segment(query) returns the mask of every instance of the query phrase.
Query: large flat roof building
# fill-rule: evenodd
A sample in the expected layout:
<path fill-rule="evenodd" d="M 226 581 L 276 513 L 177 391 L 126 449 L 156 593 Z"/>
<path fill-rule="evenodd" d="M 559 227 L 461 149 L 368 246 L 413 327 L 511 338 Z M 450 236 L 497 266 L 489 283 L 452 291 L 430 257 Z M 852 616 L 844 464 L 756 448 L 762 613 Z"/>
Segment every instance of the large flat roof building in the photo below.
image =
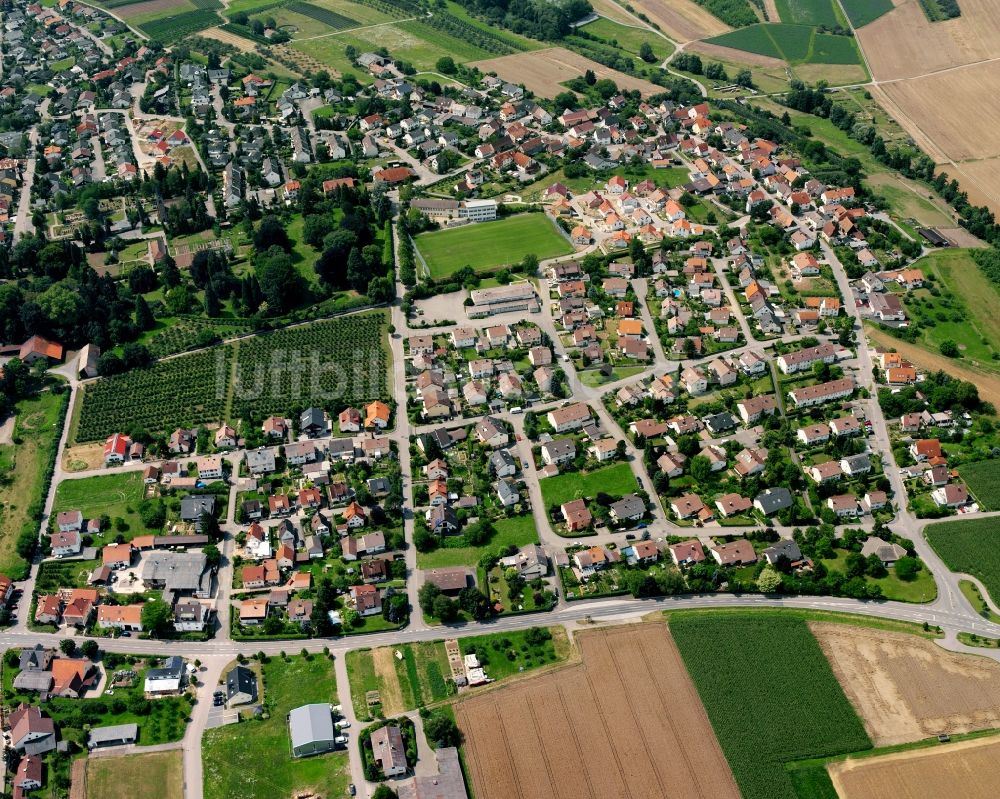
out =
<path fill-rule="evenodd" d="M 289 713 L 288 718 L 293 756 L 303 757 L 330 751 L 335 748 L 335 734 L 331 710 L 329 704 L 309 704 L 294 709 Z"/>

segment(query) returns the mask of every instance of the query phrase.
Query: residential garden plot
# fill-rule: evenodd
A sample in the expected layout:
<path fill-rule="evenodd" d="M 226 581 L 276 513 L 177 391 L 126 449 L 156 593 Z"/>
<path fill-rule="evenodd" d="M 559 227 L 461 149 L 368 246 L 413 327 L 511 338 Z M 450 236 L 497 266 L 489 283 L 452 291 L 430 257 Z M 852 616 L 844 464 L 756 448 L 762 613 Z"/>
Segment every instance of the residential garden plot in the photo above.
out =
<path fill-rule="evenodd" d="M 418 250 L 427 265 L 433 279 L 444 279 L 467 265 L 478 271 L 489 270 L 518 263 L 529 253 L 541 260 L 574 252 L 572 246 L 545 214 L 529 213 L 509 217 L 495 221 L 472 224 L 457 228 L 445 229 L 421 234 L 414 239 Z"/>
<path fill-rule="evenodd" d="M 960 742 L 941 747 L 923 748 L 877 757 L 843 761 L 829 764 L 828 769 L 837 793 L 841 799 L 887 799 L 952 796 L 968 799 L 990 799 L 996 795 L 996 764 L 1000 754 L 1000 738 L 993 736 L 986 738 Z"/>
<path fill-rule="evenodd" d="M 803 619 L 763 612 L 672 613 L 669 626 L 699 693 L 744 799 L 796 799 L 796 792 L 782 764 L 791 760 L 845 753 L 872 747 L 859 718 L 843 693 L 819 645 Z"/>
<path fill-rule="evenodd" d="M 310 703 L 336 704 L 338 700 L 333 664 L 330 658 L 318 654 L 305 657 L 273 658 L 262 666 L 268 717 L 205 731 L 202 741 L 202 752 L 204 768 L 204 796 L 208 799 L 271 799 L 309 793 L 325 797 L 344 797 L 349 779 L 348 756 L 346 750 L 297 760 L 291 757 L 287 715 L 293 708 Z"/>
<path fill-rule="evenodd" d="M 983 510 L 990 511 L 1000 510 L 1000 460 L 990 460 L 976 463 L 965 464 L 959 467 L 959 473 L 978 502 Z"/>
<path fill-rule="evenodd" d="M 379 715 L 389 717 L 445 699 L 455 691 L 450 681 L 450 671 L 443 642 L 436 641 L 353 651 L 347 654 L 347 664 L 353 705 L 358 719 L 367 720 L 373 717 L 372 709 L 367 706 L 366 695 L 373 690 L 379 691 L 381 699 Z"/>
<path fill-rule="evenodd" d="M 840 624 L 816 623 L 810 625 L 846 694 L 864 722 L 867 732 L 876 745 L 885 746 L 914 741 L 943 733 L 958 734 L 1000 725 L 1000 664 L 993 660 L 948 652 L 933 642 L 917 636 L 894 632 L 869 630 Z"/>
<path fill-rule="evenodd" d="M 961 520 L 932 524 L 924 530 L 927 540 L 944 561 L 950 570 L 970 574 L 982 582 L 994 603 L 1000 602 L 1000 518 L 969 518 Z"/>
<path fill-rule="evenodd" d="M 430 569 L 464 565 L 469 566 L 476 566 L 483 554 L 503 549 L 509 546 L 521 547 L 533 543 L 538 543 L 538 535 L 532 515 L 528 515 L 497 519 L 491 522 L 496 531 L 487 544 L 480 546 L 470 546 L 450 547 L 448 537 L 444 537 L 440 547 L 431 552 L 417 552 L 417 566 L 421 569 Z"/>
<path fill-rule="evenodd" d="M 456 719 L 466 739 L 465 754 L 476 799 L 505 799 L 514 795 L 526 799 L 628 796 L 667 799 L 723 799 L 740 796 L 696 693 L 664 624 L 640 624 L 576 633 L 583 662 L 500 690 L 486 692 L 455 705 Z"/>
<path fill-rule="evenodd" d="M 588 473 L 569 472 L 543 479 L 539 483 L 546 506 L 559 505 L 574 499 L 586 497 L 591 498 L 602 492 L 611 496 L 619 497 L 638 491 L 637 482 L 629 464 L 620 463 L 597 469 Z"/>
<path fill-rule="evenodd" d="M 87 799 L 132 799 L 138 795 L 146 799 L 183 799 L 182 751 L 174 751 L 129 755 L 121 757 L 99 757 L 87 759 L 86 772 Z M 129 775 L 129 779 L 122 779 L 125 774 Z"/>
<path fill-rule="evenodd" d="M 124 473 L 61 481 L 58 486 L 53 508 L 53 515 L 64 510 L 80 510 L 86 519 L 108 516 L 113 527 L 119 519 L 124 523 L 117 529 L 108 529 L 104 532 L 110 539 L 122 533 L 128 539 L 144 533 L 159 532 L 161 527 L 147 530 L 142 522 L 138 511 L 144 495 L 144 485 L 141 473 L 133 471 Z"/>

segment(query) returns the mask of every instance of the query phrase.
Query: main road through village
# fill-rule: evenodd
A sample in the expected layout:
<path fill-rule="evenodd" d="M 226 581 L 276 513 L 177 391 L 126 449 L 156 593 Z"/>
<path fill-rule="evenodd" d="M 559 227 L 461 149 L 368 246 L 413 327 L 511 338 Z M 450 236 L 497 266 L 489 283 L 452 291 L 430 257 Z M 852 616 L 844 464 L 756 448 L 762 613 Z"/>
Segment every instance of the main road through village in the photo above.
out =
<path fill-rule="evenodd" d="M 208 724 L 213 693 L 227 665 L 240 653 L 329 650 L 335 664 L 339 700 L 354 731 L 356 727 L 343 657 L 353 649 L 514 630 L 540 625 L 578 626 L 632 620 L 657 611 L 681 609 L 786 608 L 855 614 L 940 627 L 945 636 L 938 642 L 949 650 L 973 652 L 1000 660 L 1000 651 L 967 647 L 956 640 L 959 631 L 1000 638 L 1000 626 L 981 617 L 958 591 L 959 576 L 949 571 L 924 538 L 924 525 L 906 509 L 906 492 L 899 471 L 894 469 L 887 424 L 875 398 L 860 400 L 857 404 L 872 423 L 871 449 L 881 455 L 899 508 L 891 529 L 911 540 L 938 585 L 936 600 L 923 604 L 824 597 L 792 597 L 727 594 L 691 595 L 644 599 L 622 598 L 568 601 L 562 596 L 552 613 L 505 617 L 481 623 L 435 626 L 426 624 L 417 601 L 420 578 L 413 546 L 413 492 L 409 453 L 410 424 L 407 418 L 403 340 L 412 331 L 397 299 L 390 312 L 394 330 L 390 340 L 394 367 L 389 379 L 398 410 L 393 440 L 397 443 L 402 469 L 408 572 L 407 590 L 412 610 L 409 624 L 402 631 L 301 641 L 236 642 L 229 635 L 236 488 L 232 488 L 224 527 L 223 564 L 217 577 L 218 635 L 207 642 L 179 642 L 134 638 L 96 639 L 105 651 L 159 656 L 173 654 L 201 662 L 196 702 L 183 740 L 174 746 L 183 750 L 185 799 L 201 799 L 203 791 L 201 739 Z M 576 399 L 590 403 L 609 433 L 626 438 L 602 405 L 602 396 L 624 384 L 624 380 L 595 389 L 580 384 L 564 351 L 546 301 L 536 321 L 550 338 L 560 366 L 566 371 Z M 521 439 L 517 445 L 541 542 L 551 551 L 570 542 L 555 535 L 546 517 L 528 444 L 523 438 L 523 416 L 508 417 Z M 832 268 L 859 337 L 856 379 L 871 397 L 875 396 L 871 359 L 863 338 L 863 327 L 845 271 L 830 249 L 823 252 Z M 63 635 L 30 632 L 25 617 L 37 574 L 37 563 L 18 588 L 23 591 L 22 616 L 13 627 L 0 632 L 0 649 L 42 645 L 57 646 Z M 670 523 L 642 465 L 641 454 L 625 439 L 631 468 L 654 502 L 654 519 L 649 528 L 654 537 L 676 534 L 680 530 Z M 45 507 L 40 531 L 45 532 L 59 481 L 87 476 L 64 473 L 61 465 L 71 413 L 59 443 L 57 467 Z M 656 364 L 630 383 L 657 371 L 677 369 L 695 361 L 668 361 L 655 334 L 652 338 Z M 360 796 L 367 796 L 370 786 L 365 782 L 359 754 L 353 741 L 348 748 L 352 778 Z M 755 344 L 747 321 L 730 297 L 749 348 Z M 704 536 L 740 534 L 741 530 L 711 528 L 693 533 Z M 73 401 L 79 401 L 78 383 L 66 367 L 58 371 L 70 379 Z M 447 332 L 447 328 L 420 328 L 419 333 Z M 235 469 L 244 454 L 227 455 Z M 637 281 L 638 296 L 645 296 L 645 281 Z M 776 527 L 781 536 L 791 536 L 791 529 Z M 611 540 L 609 533 L 592 539 L 604 543 Z M 541 296 L 548 297 L 547 285 L 541 280 Z M 654 329 L 644 308 L 644 324 Z M 521 321 L 501 318 L 496 323 Z"/>

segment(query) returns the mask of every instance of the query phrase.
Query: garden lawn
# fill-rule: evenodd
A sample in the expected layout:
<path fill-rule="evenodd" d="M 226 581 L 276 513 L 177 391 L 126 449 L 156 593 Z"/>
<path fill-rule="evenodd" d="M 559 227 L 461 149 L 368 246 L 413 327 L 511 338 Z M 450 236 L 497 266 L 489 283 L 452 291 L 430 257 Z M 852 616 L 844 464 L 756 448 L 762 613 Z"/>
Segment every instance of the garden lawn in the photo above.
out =
<path fill-rule="evenodd" d="M 149 532 L 142 523 L 138 513 L 139 503 L 143 500 L 144 486 L 141 472 L 133 471 L 87 478 L 63 480 L 58 487 L 54 504 L 54 513 L 66 510 L 80 510 L 85 520 L 106 515 L 113 521 L 121 517 L 127 525 L 127 529 L 106 531 L 113 537 L 121 532 L 128 539 L 140 534 Z"/>
<path fill-rule="evenodd" d="M 561 627 L 546 628 L 551 636 L 545 640 L 537 639 L 532 643 L 538 633 L 531 632 L 540 628 L 459 638 L 460 650 L 463 656 L 474 650 L 491 680 L 499 680 L 532 669 L 556 663 L 567 658 L 569 648 L 565 630 Z"/>
<path fill-rule="evenodd" d="M 559 505 L 577 498 L 592 498 L 601 492 L 617 498 L 637 491 L 638 486 L 634 475 L 628 463 L 620 463 L 597 469 L 587 474 L 569 472 L 540 480 L 540 485 L 546 506 Z"/>
<path fill-rule="evenodd" d="M 494 552 L 512 545 L 519 547 L 532 543 L 538 543 L 538 534 L 531 514 L 516 517 L 500 519 L 494 522 L 496 532 L 488 543 L 483 546 L 441 547 L 432 552 L 417 553 L 417 564 L 419 569 L 431 569 L 465 565 L 475 567 L 485 552 Z"/>
<path fill-rule="evenodd" d="M 893 567 L 889 567 L 887 576 L 880 578 L 865 576 L 864 580 L 869 583 L 880 587 L 886 600 L 920 603 L 933 601 L 937 596 L 936 584 L 928 568 L 921 561 L 921 568 L 914 579 L 910 581 L 905 581 L 897 577 Z M 831 571 L 845 572 L 847 552 L 843 550 L 836 550 L 836 557 L 822 560 L 823 564 Z"/>
<path fill-rule="evenodd" d="M 639 366 L 633 367 L 617 367 L 612 369 L 609 375 L 603 375 L 601 369 L 588 369 L 577 373 L 582 384 L 589 387 L 598 387 L 607 383 L 613 382 L 634 376 L 643 372 L 646 368 Z"/>
<path fill-rule="evenodd" d="M 765 612 L 741 612 L 733 613 L 673 613 L 668 624 L 699 693 L 744 799 L 796 799 L 796 791 L 782 764 L 791 760 L 840 754 L 872 748 L 860 720 L 844 694 L 818 644 L 804 620 Z"/>
<path fill-rule="evenodd" d="M 88 758 L 87 763 L 87 799 L 132 799 L 138 795 L 146 799 L 183 799 L 182 751 L 173 751 L 126 755 L 122 757 L 110 757 Z M 126 774 L 130 775 L 127 780 L 121 777 Z"/>
<path fill-rule="evenodd" d="M 202 746 L 204 765 L 204 796 L 208 799 L 270 799 L 310 792 L 325 797 L 344 797 L 349 779 L 348 754 L 344 751 L 300 759 L 291 758 L 287 716 L 292 708 L 311 703 L 338 703 L 333 664 L 325 655 L 317 654 L 308 659 L 298 656 L 286 660 L 276 656 L 262 667 L 266 696 L 265 704 L 270 717 L 205 731 Z"/>
<path fill-rule="evenodd" d="M 959 467 L 959 473 L 978 502 L 983 510 L 992 511 L 1000 510 L 1000 460 L 989 460 L 980 462 L 963 465 Z"/>
<path fill-rule="evenodd" d="M 427 232 L 416 237 L 417 248 L 427 264 L 432 278 L 438 280 L 446 278 L 467 265 L 478 271 L 486 271 L 520 262 L 526 255 L 531 254 L 542 260 L 574 252 L 573 248 L 544 213 L 528 213 L 495 221 L 472 224 L 458 228 Z"/>
<path fill-rule="evenodd" d="M 992 518 L 972 519 L 929 525 L 926 529 L 927 540 L 952 571 L 966 573 L 976 577 L 982 582 L 995 605 L 1000 601 L 1000 519 Z"/>
<path fill-rule="evenodd" d="M 27 528 L 37 530 L 35 511 L 41 512 L 47 471 L 61 430 L 57 427 L 64 404 L 68 402 L 69 395 L 44 391 L 38 398 L 22 400 L 17 405 L 13 439 L 20 444 L 0 445 L 0 473 L 4 478 L 0 483 L 0 573 L 20 580 L 25 573 L 28 566 L 16 551 L 17 536 Z"/>

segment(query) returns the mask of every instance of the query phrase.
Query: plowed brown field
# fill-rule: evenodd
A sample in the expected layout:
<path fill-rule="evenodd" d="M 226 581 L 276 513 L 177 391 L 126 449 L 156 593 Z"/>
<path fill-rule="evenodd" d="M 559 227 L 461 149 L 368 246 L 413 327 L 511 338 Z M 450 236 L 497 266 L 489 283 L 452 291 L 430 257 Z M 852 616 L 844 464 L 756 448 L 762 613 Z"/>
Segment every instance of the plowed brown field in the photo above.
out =
<path fill-rule="evenodd" d="M 997 794 L 997 764 L 1000 760 L 1000 737 L 990 737 L 938 747 L 905 752 L 880 757 L 851 760 L 831 764 L 827 767 L 840 799 L 939 799 L 943 797 L 954 797 L 962 799 L 993 799 Z"/>
<path fill-rule="evenodd" d="M 637 89 L 644 95 L 656 94 L 664 90 L 648 81 L 630 76 L 609 68 L 560 46 L 539 50 L 519 53 L 471 63 L 469 66 L 478 67 L 483 73 L 496 72 L 502 79 L 515 83 L 520 83 L 539 96 L 551 98 L 566 90 L 564 82 L 583 75 L 588 69 L 593 71 L 598 79 L 608 78 L 614 81 L 619 88 L 631 90 Z"/>
<path fill-rule="evenodd" d="M 862 719 L 873 742 L 879 746 L 915 741 L 942 733 L 960 733 L 1000 726 L 1000 664 L 989 659 L 947 652 L 931 641 L 916 636 L 834 624 L 817 623 L 810 625 L 845 692 Z"/>
<path fill-rule="evenodd" d="M 732 29 L 708 11 L 691 0 L 632 0 L 630 4 L 637 12 L 642 13 L 659 26 L 665 34 L 679 43 L 687 42 L 723 34 Z"/>
<path fill-rule="evenodd" d="M 576 637 L 583 662 L 468 699 L 455 705 L 457 722 L 466 739 L 466 755 L 476 799 L 604 799 L 609 796 L 641 799 L 738 799 L 739 793 L 697 693 L 665 625 L 653 623 L 622 626 L 579 633 Z"/>

